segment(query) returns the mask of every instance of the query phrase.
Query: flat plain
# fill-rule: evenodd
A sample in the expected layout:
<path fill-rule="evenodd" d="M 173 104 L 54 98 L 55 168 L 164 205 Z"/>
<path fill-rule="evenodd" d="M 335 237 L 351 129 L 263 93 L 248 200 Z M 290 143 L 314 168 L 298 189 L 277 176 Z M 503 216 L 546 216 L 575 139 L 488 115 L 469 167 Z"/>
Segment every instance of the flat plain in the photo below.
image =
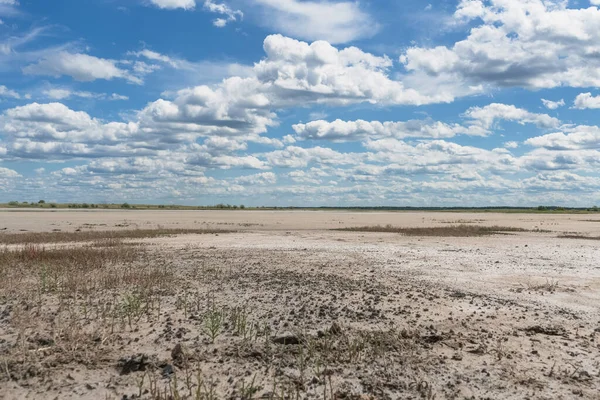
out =
<path fill-rule="evenodd" d="M 0 399 L 548 399 L 600 399 L 600 216 L 589 214 L 515 214 L 493 213 L 302 211 L 46 211 L 14 210 L 0 212 Z"/>

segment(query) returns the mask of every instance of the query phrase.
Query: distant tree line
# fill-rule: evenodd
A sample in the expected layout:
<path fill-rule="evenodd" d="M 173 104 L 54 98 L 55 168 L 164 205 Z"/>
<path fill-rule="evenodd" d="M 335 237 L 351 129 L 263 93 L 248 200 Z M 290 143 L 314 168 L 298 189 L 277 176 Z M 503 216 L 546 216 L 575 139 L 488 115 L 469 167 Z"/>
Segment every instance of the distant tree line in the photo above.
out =
<path fill-rule="evenodd" d="M 334 210 L 338 209 L 345 210 L 372 211 L 479 211 L 532 212 L 562 212 L 575 211 L 600 212 L 600 208 L 597 206 L 586 208 L 580 208 L 557 206 L 547 206 L 541 205 L 533 208 L 500 206 L 494 207 L 396 207 L 392 206 L 358 207 L 301 207 L 289 206 L 285 207 L 273 206 L 267 206 L 251 207 L 251 209 L 286 210 Z M 244 205 L 234 205 L 221 203 L 210 206 L 153 205 L 133 205 L 126 202 L 121 204 L 111 204 L 105 203 L 101 204 L 89 203 L 71 203 L 61 204 L 53 202 L 49 203 L 42 199 L 37 202 L 27 202 L 11 201 L 6 204 L 10 207 L 35 208 L 56 208 L 87 209 L 158 209 L 183 210 L 187 209 L 208 210 L 243 210 L 248 208 Z"/>

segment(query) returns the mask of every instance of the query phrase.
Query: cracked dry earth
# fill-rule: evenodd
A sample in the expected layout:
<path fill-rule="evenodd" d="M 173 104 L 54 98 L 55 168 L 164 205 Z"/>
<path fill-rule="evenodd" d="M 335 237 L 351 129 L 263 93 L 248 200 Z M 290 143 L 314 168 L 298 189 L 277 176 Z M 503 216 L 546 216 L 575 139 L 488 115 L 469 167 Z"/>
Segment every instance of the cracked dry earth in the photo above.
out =
<path fill-rule="evenodd" d="M 45 290 L 40 295 L 38 277 L 29 278 L 31 290 L 26 297 L 3 289 L 0 316 L 0 399 L 229 399 L 600 399 L 600 252 L 597 241 L 563 239 L 547 233 L 524 233 L 465 238 L 410 237 L 386 233 L 251 230 L 217 235 L 183 235 L 118 244 L 136 255 L 122 262 L 131 271 L 158 266 L 162 282 L 136 282 L 66 295 Z M 122 268 L 114 259 L 109 268 Z"/>

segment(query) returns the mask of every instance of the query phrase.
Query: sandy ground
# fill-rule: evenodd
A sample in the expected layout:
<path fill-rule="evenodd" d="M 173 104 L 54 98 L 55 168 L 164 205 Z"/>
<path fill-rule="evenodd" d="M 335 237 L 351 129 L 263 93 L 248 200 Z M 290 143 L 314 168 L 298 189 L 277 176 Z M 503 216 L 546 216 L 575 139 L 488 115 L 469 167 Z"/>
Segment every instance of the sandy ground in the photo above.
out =
<path fill-rule="evenodd" d="M 185 228 L 218 227 L 225 229 L 247 230 L 251 231 L 322 230 L 361 226 L 390 224 L 403 227 L 438 226 L 468 222 L 484 225 L 492 225 L 513 226 L 528 229 L 540 229 L 561 232 L 576 232 L 600 234 L 600 215 L 590 214 L 521 214 L 487 213 L 363 212 L 329 211 L 173 211 L 95 210 L 28 210 L 0 209 L 0 230 L 4 229 L 8 232 L 30 231 L 39 232 L 57 230 L 71 231 L 80 228 L 103 230 L 126 228 L 130 229 L 134 228 L 147 229 L 159 227 L 172 228 Z"/>
<path fill-rule="evenodd" d="M 548 215 L 502 214 L 205 211 L 175 212 L 68 211 L 28 212 L 0 212 L 0 228 L 6 232 L 167 227 L 219 227 L 239 232 L 215 235 L 187 235 L 141 241 L 155 258 L 176 272 L 178 282 L 173 292 L 166 295 L 156 316 L 144 318 L 86 350 L 93 363 L 76 358 L 56 363 L 46 343 L 35 344 L 27 351 L 50 353 L 35 359 L 43 372 L 27 374 L 16 364 L 5 363 L 6 379 L 0 375 L 0 399 L 109 399 L 157 398 L 152 382 L 173 394 L 173 385 L 179 385 L 184 398 L 210 398 L 207 393 L 197 396 L 195 390 L 210 381 L 218 399 L 276 398 L 365 399 L 600 399 L 600 241 L 557 238 L 558 233 L 571 232 L 600 235 L 600 218 L 588 215 Z M 327 229 L 362 225 L 439 226 L 458 223 L 510 226 L 553 231 L 470 238 L 410 237 L 386 233 L 335 232 Z M 235 322 L 226 323 L 213 343 L 206 331 L 206 322 L 216 304 L 219 310 L 245 309 L 244 316 L 257 327 L 247 336 Z M 20 333 L 11 323 L 11 304 L 5 302 L 0 310 L 0 360 L 10 358 Z M 49 333 L 54 316 L 49 315 L 27 331 L 32 336 Z M 148 361 L 144 371 L 124 371 L 123 363 L 143 355 Z M 185 363 L 175 350 L 178 345 L 185 351 Z M 196 377 L 193 383 L 185 384 L 185 375 Z M 86 321 L 95 330 L 103 329 L 93 321 Z M 295 339 L 292 345 L 281 339 L 287 337 Z M 190 387 L 195 395 L 184 397 Z"/>

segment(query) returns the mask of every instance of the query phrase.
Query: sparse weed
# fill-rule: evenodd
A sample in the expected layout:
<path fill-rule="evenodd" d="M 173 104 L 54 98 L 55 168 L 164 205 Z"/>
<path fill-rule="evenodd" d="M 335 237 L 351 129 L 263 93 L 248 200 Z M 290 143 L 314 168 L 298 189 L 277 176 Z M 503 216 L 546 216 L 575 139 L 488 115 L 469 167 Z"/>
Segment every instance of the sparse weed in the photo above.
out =
<path fill-rule="evenodd" d="M 121 306 L 121 310 L 123 314 L 127 319 L 130 329 L 133 329 L 132 324 L 138 322 L 143 314 L 142 303 L 143 305 L 142 295 L 138 292 L 133 292 L 125 295 L 122 301 Z"/>
<path fill-rule="evenodd" d="M 254 375 L 252 379 L 249 383 L 242 381 L 242 383 L 240 391 L 240 395 L 242 400 L 250 400 L 254 398 L 254 395 L 262 389 L 262 387 L 256 385 L 255 383 L 256 379 L 256 375 Z"/>
<path fill-rule="evenodd" d="M 222 328 L 224 315 L 224 311 L 221 309 L 219 309 L 213 304 L 211 308 L 205 316 L 204 321 L 204 327 L 205 331 L 211 339 L 211 343 L 214 343 L 216 338 L 221 334 Z"/>
<path fill-rule="evenodd" d="M 558 288 L 559 284 L 558 280 L 547 278 L 545 283 L 537 283 L 527 282 L 525 285 L 526 289 L 530 291 L 548 292 L 552 293 L 556 291 Z"/>

